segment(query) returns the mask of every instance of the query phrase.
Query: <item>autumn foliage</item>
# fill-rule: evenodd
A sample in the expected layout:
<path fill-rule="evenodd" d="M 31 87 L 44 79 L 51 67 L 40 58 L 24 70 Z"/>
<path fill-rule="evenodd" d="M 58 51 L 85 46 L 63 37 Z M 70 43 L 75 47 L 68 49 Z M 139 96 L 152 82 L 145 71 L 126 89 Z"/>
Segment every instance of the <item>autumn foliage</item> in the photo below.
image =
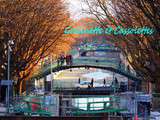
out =
<path fill-rule="evenodd" d="M 154 34 L 150 36 L 144 35 L 133 35 L 123 36 L 119 35 L 115 36 L 112 36 L 112 38 L 115 42 L 119 44 L 119 48 L 121 49 L 123 53 L 126 57 L 129 63 L 136 72 L 139 77 L 145 82 L 149 82 L 154 83 L 156 92 L 160 92 L 160 86 L 159 88 L 160 82 L 160 32 L 159 34 L 160 28 L 160 8 L 159 10 L 160 5 L 160 1 L 158 0 L 83 0 L 88 7 L 87 9 L 84 9 L 85 12 L 92 15 L 101 26 L 105 27 L 110 26 L 114 27 L 121 26 L 126 28 L 130 27 L 134 28 L 147 26 L 152 28 L 155 30 Z"/>
<path fill-rule="evenodd" d="M 72 42 L 68 40 L 70 37 L 63 34 L 65 27 L 69 25 L 70 23 L 69 15 L 66 9 L 65 5 L 62 0 L 4 0 L 0 1 L 0 32 L 1 30 L 0 38 L 1 36 L 0 43 L 0 79 L 7 79 L 7 43 L 9 39 L 13 39 L 14 45 L 10 47 L 12 48 L 11 57 L 11 67 L 10 65 L 11 71 L 11 78 L 9 79 L 17 80 L 16 88 L 18 93 L 20 91 L 20 87 L 24 79 L 25 81 L 33 72 L 35 66 L 44 57 L 49 55 L 58 54 L 63 51 L 68 50 Z M 9 36 L 9 38 L 4 37 L 6 32 Z M 66 46 L 62 46 L 62 43 L 64 43 Z"/>

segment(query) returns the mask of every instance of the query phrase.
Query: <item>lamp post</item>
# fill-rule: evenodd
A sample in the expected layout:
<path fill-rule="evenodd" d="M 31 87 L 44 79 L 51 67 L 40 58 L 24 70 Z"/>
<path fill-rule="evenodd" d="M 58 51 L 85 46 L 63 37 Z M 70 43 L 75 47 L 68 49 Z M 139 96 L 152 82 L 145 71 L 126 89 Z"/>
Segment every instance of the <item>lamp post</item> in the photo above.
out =
<path fill-rule="evenodd" d="M 52 54 L 50 57 L 50 64 L 51 70 L 50 68 L 51 76 L 51 95 L 53 92 L 53 76 L 52 63 Z"/>
<path fill-rule="evenodd" d="M 7 77 L 8 81 L 7 94 L 7 113 L 9 113 L 9 103 L 10 99 L 9 101 L 10 93 L 9 95 L 10 87 L 9 83 L 10 79 L 10 51 L 9 40 L 8 42 L 8 48 L 7 52 L 8 50 L 7 54 L 8 53 L 7 57 L 8 55 L 7 61 L 8 65 L 7 63 Z"/>
<path fill-rule="evenodd" d="M 4 34 L 4 39 L 6 39 L 7 43 L 7 82 L 8 80 L 7 89 L 6 99 L 7 107 L 7 113 L 9 113 L 9 109 L 10 99 L 10 52 L 12 51 L 11 46 L 12 45 L 14 44 L 13 39 L 12 41 L 9 37 L 9 35 L 6 31 Z"/>

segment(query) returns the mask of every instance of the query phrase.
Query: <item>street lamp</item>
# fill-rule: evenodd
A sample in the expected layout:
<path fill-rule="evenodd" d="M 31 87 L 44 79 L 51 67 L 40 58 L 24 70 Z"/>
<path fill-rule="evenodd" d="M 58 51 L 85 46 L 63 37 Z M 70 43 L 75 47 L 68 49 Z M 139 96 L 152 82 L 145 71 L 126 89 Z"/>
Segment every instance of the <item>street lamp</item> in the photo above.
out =
<path fill-rule="evenodd" d="M 12 51 L 11 46 L 12 45 L 14 44 L 13 40 L 11 40 L 8 33 L 6 31 L 4 34 L 4 39 L 8 40 L 7 41 L 7 79 L 8 83 L 7 86 L 8 84 L 7 89 L 7 94 L 5 95 L 7 95 L 6 99 L 7 107 L 7 111 L 9 114 L 9 110 L 10 98 L 9 100 L 10 94 L 10 52 Z"/>
<path fill-rule="evenodd" d="M 51 76 L 51 95 L 53 92 L 53 74 L 52 63 L 53 59 L 52 61 L 52 55 L 50 55 L 50 64 L 51 70 L 50 68 Z"/>

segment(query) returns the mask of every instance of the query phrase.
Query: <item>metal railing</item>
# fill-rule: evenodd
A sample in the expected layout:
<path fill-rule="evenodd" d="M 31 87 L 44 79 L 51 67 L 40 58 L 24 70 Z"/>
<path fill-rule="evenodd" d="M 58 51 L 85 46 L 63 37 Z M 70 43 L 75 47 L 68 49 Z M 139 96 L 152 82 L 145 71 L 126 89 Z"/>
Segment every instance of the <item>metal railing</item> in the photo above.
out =
<path fill-rule="evenodd" d="M 56 95 L 44 95 L 46 96 L 42 95 L 37 96 L 35 95 L 31 95 L 27 96 L 21 96 L 15 97 L 13 98 L 11 103 L 10 106 L 10 111 L 9 109 L 10 114 L 14 115 L 18 115 L 33 116 L 57 116 L 59 115 L 55 112 L 57 108 L 56 106 L 59 101 L 58 102 L 59 97 Z"/>

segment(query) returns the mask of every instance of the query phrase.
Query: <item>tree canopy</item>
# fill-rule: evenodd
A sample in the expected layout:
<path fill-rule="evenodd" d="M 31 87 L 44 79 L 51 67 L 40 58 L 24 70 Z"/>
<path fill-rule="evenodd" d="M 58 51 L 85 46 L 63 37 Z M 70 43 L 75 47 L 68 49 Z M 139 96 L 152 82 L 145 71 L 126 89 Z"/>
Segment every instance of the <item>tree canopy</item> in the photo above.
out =
<path fill-rule="evenodd" d="M 85 11 L 87 13 L 93 15 L 97 23 L 105 28 L 106 27 L 110 26 L 115 27 L 119 26 L 127 28 L 130 27 L 136 28 L 137 27 L 145 27 L 145 26 L 153 28 L 155 30 L 154 34 L 150 36 L 148 35 L 131 35 L 121 36 L 123 35 L 112 36 L 113 41 L 119 44 L 119 48 L 120 48 L 130 64 L 136 72 L 144 81 L 148 81 L 156 84 L 156 91 L 160 91 L 159 82 L 160 84 L 160 32 L 160 8 L 160 1 L 156 0 L 102 0 L 84 0 L 88 7 Z"/>
<path fill-rule="evenodd" d="M 11 79 L 17 80 L 17 90 L 19 91 L 23 80 L 27 79 L 32 72 L 33 69 L 38 62 L 44 57 L 50 54 L 58 54 L 57 50 L 58 51 L 65 51 L 64 46 L 57 47 L 63 45 L 60 43 L 63 43 L 69 47 L 72 42 L 66 39 L 66 35 L 63 34 L 64 30 L 70 23 L 69 15 L 66 8 L 65 3 L 61 0 L 6 0 L 4 1 L 0 1 L 0 33 L 1 31 L 0 38 L 1 36 L 0 43 L 0 79 L 7 79 L 7 48 L 7 44 L 9 40 L 13 40 L 14 44 L 11 47 L 12 51 L 11 52 L 11 61 L 10 59 L 11 67 L 10 65 L 11 71 Z"/>

